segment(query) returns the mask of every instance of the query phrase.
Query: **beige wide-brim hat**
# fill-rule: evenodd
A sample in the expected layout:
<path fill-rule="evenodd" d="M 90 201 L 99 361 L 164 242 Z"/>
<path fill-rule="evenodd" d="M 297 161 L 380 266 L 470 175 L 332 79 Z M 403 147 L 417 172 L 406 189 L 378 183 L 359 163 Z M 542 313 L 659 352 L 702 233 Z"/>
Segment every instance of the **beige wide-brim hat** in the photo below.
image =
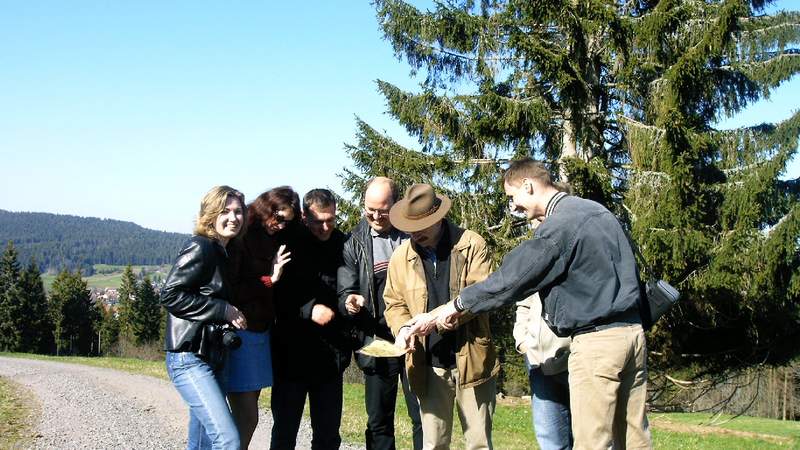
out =
<path fill-rule="evenodd" d="M 404 197 L 392 206 L 389 216 L 392 226 L 404 232 L 414 232 L 423 230 L 435 224 L 445 216 L 451 207 L 451 201 L 446 195 L 436 194 L 431 186 L 427 184 L 414 184 L 407 189 Z"/>

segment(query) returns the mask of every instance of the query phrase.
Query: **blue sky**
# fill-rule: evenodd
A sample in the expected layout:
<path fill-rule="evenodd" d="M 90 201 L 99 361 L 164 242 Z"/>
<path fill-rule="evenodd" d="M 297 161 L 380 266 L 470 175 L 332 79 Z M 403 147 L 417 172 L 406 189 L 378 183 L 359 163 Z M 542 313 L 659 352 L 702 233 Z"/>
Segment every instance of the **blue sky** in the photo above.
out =
<path fill-rule="evenodd" d="M 382 39 L 369 1 L 263 2 L 157 1 L 141 0 L 125 2 L 91 1 L 5 1 L 0 16 L 0 210 L 38 211 L 128 220 L 153 229 L 189 232 L 202 195 L 214 184 L 230 184 L 252 198 L 270 187 L 288 183 L 301 193 L 318 186 L 341 190 L 336 175 L 349 163 L 342 144 L 355 141 L 355 115 L 404 142 L 411 142 L 385 112 L 385 101 L 376 91 L 374 80 L 379 78 L 412 90 L 418 81 L 410 78 L 408 66 L 394 57 L 390 44 Z M 797 108 L 800 81 L 797 77 L 774 94 L 771 102 L 764 102 L 725 124 L 731 126 L 782 120 Z M 800 162 L 797 157 L 785 176 L 800 177 Z M 790 0 L 783 0 L 776 5 L 790 8 Z"/>

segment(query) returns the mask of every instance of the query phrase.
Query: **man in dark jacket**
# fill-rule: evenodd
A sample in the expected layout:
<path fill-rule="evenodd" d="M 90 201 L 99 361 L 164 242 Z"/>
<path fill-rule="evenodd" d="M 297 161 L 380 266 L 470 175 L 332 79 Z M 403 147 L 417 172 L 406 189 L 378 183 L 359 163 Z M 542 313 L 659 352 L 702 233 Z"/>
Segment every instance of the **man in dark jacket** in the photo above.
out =
<path fill-rule="evenodd" d="M 287 265 L 275 295 L 276 317 L 273 342 L 273 366 L 275 377 L 271 400 L 274 422 L 272 432 L 271 449 L 294 449 L 305 401 L 308 396 L 312 431 L 312 449 L 338 449 L 342 441 L 339 432 L 342 410 L 342 375 L 350 360 L 349 332 L 345 329 L 346 322 L 337 315 L 336 272 L 341 263 L 341 256 L 345 238 L 343 233 L 335 228 L 335 199 L 328 190 L 316 189 L 307 194 L 303 203 L 303 219 L 308 228 L 298 223 L 289 229 L 285 243 L 292 253 L 292 261 Z"/>
<path fill-rule="evenodd" d="M 408 236 L 393 227 L 389 221 L 389 211 L 399 195 L 392 179 L 377 177 L 368 182 L 364 197 L 364 216 L 344 245 L 343 263 L 338 272 L 339 311 L 351 319 L 360 345 L 365 345 L 377 338 L 394 342 L 394 337 L 385 320 L 383 293 L 389 260 L 392 253 Z M 422 449 L 422 432 L 418 402 L 408 387 L 403 358 L 378 358 L 357 354 L 356 359 L 359 366 L 364 373 L 365 385 L 365 401 L 368 419 L 365 435 L 367 449 L 395 450 L 394 416 L 399 374 L 409 415 L 412 421 L 414 450 Z"/>
<path fill-rule="evenodd" d="M 513 208 L 530 218 L 542 220 L 532 239 L 525 241 L 507 255 L 498 269 L 483 282 L 465 288 L 457 298 L 445 306 L 438 315 L 437 322 L 444 326 L 464 311 L 480 313 L 520 300 L 538 291 L 543 305 L 543 318 L 558 336 L 572 336 L 571 353 L 568 361 L 570 402 L 575 449 L 652 448 L 645 410 L 646 390 L 646 344 L 638 308 L 640 293 L 635 256 L 621 225 L 612 213 L 598 203 L 568 195 L 555 187 L 546 168 L 532 159 L 523 159 L 512 163 L 504 175 L 504 187 Z"/>

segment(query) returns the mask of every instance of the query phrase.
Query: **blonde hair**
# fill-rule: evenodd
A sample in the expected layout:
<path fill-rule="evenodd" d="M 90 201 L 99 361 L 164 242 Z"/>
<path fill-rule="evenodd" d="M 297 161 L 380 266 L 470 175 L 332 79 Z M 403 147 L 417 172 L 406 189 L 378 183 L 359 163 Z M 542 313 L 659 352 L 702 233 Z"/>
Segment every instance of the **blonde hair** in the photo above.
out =
<path fill-rule="evenodd" d="M 224 212 L 229 197 L 233 197 L 239 199 L 243 215 L 247 214 L 244 196 L 241 192 L 228 186 L 223 185 L 214 187 L 206 193 L 202 199 L 194 230 L 194 234 L 204 236 L 214 240 L 220 240 L 220 237 L 215 228 L 216 219 Z M 240 230 L 236 237 L 242 236 L 246 230 L 246 217 L 244 217 Z"/>

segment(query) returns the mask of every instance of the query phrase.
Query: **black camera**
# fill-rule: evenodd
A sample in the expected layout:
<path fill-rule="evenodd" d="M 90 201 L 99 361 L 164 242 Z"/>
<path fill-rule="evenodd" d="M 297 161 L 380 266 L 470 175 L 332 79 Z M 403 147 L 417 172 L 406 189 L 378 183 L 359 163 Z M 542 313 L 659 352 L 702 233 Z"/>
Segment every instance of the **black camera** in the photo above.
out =
<path fill-rule="evenodd" d="M 213 332 L 214 338 L 226 348 L 230 350 L 234 350 L 240 347 L 242 342 L 240 338 L 232 325 L 228 324 L 224 324 L 215 326 L 215 330 Z"/>
<path fill-rule="evenodd" d="M 241 339 L 236 332 L 233 326 L 229 324 L 205 324 L 202 330 L 202 336 L 200 340 L 199 346 L 195 353 L 202 359 L 211 365 L 215 370 L 223 366 L 227 350 L 235 350 L 241 346 Z"/>

